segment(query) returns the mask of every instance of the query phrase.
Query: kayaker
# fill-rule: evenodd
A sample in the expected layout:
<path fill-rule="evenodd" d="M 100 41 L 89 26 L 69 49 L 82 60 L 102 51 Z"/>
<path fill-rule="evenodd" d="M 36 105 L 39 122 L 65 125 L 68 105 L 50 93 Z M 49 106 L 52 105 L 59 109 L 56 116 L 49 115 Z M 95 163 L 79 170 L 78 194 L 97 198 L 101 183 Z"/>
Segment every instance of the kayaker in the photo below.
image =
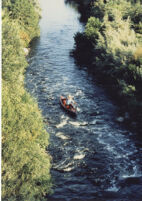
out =
<path fill-rule="evenodd" d="M 76 104 L 75 101 L 74 101 L 72 96 L 70 95 L 68 95 L 66 103 L 67 107 L 73 106 L 73 104 Z"/>

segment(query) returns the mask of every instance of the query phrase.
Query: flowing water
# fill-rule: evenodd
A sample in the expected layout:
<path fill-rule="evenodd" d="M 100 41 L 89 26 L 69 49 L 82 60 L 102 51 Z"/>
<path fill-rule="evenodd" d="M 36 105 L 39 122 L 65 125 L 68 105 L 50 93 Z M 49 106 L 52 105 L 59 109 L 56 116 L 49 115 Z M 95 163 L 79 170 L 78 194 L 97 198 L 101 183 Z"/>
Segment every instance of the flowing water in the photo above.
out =
<path fill-rule="evenodd" d="M 29 65 L 26 74 L 26 87 L 37 100 L 44 117 L 47 121 L 47 130 L 50 134 L 50 145 L 47 149 L 52 157 L 52 168 L 51 173 L 55 184 L 53 195 L 47 198 L 49 200 L 59 200 L 63 201 L 78 200 L 86 201 L 89 200 L 117 200 L 128 201 L 142 200 L 142 144 L 131 138 L 134 134 L 123 128 L 115 122 L 117 108 L 107 96 L 102 88 L 96 84 L 94 79 L 87 72 L 86 68 L 80 68 L 76 65 L 74 59 L 68 55 L 74 46 L 74 34 L 79 31 L 83 31 L 83 26 L 79 21 L 79 14 L 75 6 L 65 4 L 63 0 L 40 0 L 40 4 L 42 9 L 42 18 L 40 22 L 40 26 L 41 34 L 40 38 L 35 41 L 28 59 Z M 73 94 L 78 105 L 78 113 L 76 117 L 71 116 L 59 105 L 59 95 Z"/>

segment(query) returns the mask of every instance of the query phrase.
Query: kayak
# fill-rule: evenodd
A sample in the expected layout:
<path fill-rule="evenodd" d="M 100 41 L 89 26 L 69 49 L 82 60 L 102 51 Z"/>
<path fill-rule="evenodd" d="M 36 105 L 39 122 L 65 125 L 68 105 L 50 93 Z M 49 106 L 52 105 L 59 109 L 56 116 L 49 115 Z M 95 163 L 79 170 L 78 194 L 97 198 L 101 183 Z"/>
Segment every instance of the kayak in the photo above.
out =
<path fill-rule="evenodd" d="M 72 114 L 76 115 L 77 111 L 75 107 L 71 104 L 70 105 L 66 105 L 67 98 L 66 98 L 62 96 L 60 96 L 60 102 L 62 106 L 64 109 Z"/>

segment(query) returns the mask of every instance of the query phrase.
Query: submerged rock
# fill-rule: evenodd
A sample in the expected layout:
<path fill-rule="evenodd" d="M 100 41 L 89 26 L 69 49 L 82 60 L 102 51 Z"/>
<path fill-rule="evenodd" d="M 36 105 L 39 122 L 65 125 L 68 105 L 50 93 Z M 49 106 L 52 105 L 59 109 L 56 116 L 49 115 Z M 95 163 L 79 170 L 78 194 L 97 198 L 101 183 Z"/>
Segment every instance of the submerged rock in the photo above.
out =
<path fill-rule="evenodd" d="M 125 119 L 130 119 L 130 116 L 128 112 L 125 112 Z"/>
<path fill-rule="evenodd" d="M 120 123 L 124 122 L 124 117 L 120 117 L 116 118 L 116 121 Z"/>

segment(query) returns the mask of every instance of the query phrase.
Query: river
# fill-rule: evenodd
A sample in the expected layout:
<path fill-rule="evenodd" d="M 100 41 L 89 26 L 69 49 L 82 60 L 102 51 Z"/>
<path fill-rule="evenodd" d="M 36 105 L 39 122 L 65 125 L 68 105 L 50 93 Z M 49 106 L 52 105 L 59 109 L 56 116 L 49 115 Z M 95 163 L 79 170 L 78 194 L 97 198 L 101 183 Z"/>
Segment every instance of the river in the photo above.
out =
<path fill-rule="evenodd" d="M 64 3 L 64 0 L 40 0 L 40 5 L 42 9 L 42 17 L 40 21 L 40 26 L 41 34 L 39 39 L 35 40 L 32 45 L 32 49 L 28 58 L 29 66 L 27 69 L 25 81 L 27 90 L 35 97 L 46 121 L 46 128 L 50 135 L 50 143 L 48 151 L 52 157 L 52 166 L 51 173 L 54 184 L 54 194 L 46 198 L 49 200 L 56 200 L 67 201 L 74 200 L 89 201 L 97 199 L 107 201 L 111 200 L 130 201 L 142 200 L 142 144 L 133 138 L 134 134 L 124 128 L 115 121 L 117 114 L 117 107 L 107 95 L 105 91 L 102 87 L 97 85 L 95 79 L 88 73 L 86 68 L 80 68 L 70 56 L 70 52 L 74 46 L 74 34 L 79 31 L 83 31 L 83 25 L 79 21 L 80 16 L 75 6 Z M 68 95 L 73 94 L 78 105 L 78 113 L 76 117 L 71 116 L 63 110 L 59 103 L 59 99 L 60 95 Z"/>

